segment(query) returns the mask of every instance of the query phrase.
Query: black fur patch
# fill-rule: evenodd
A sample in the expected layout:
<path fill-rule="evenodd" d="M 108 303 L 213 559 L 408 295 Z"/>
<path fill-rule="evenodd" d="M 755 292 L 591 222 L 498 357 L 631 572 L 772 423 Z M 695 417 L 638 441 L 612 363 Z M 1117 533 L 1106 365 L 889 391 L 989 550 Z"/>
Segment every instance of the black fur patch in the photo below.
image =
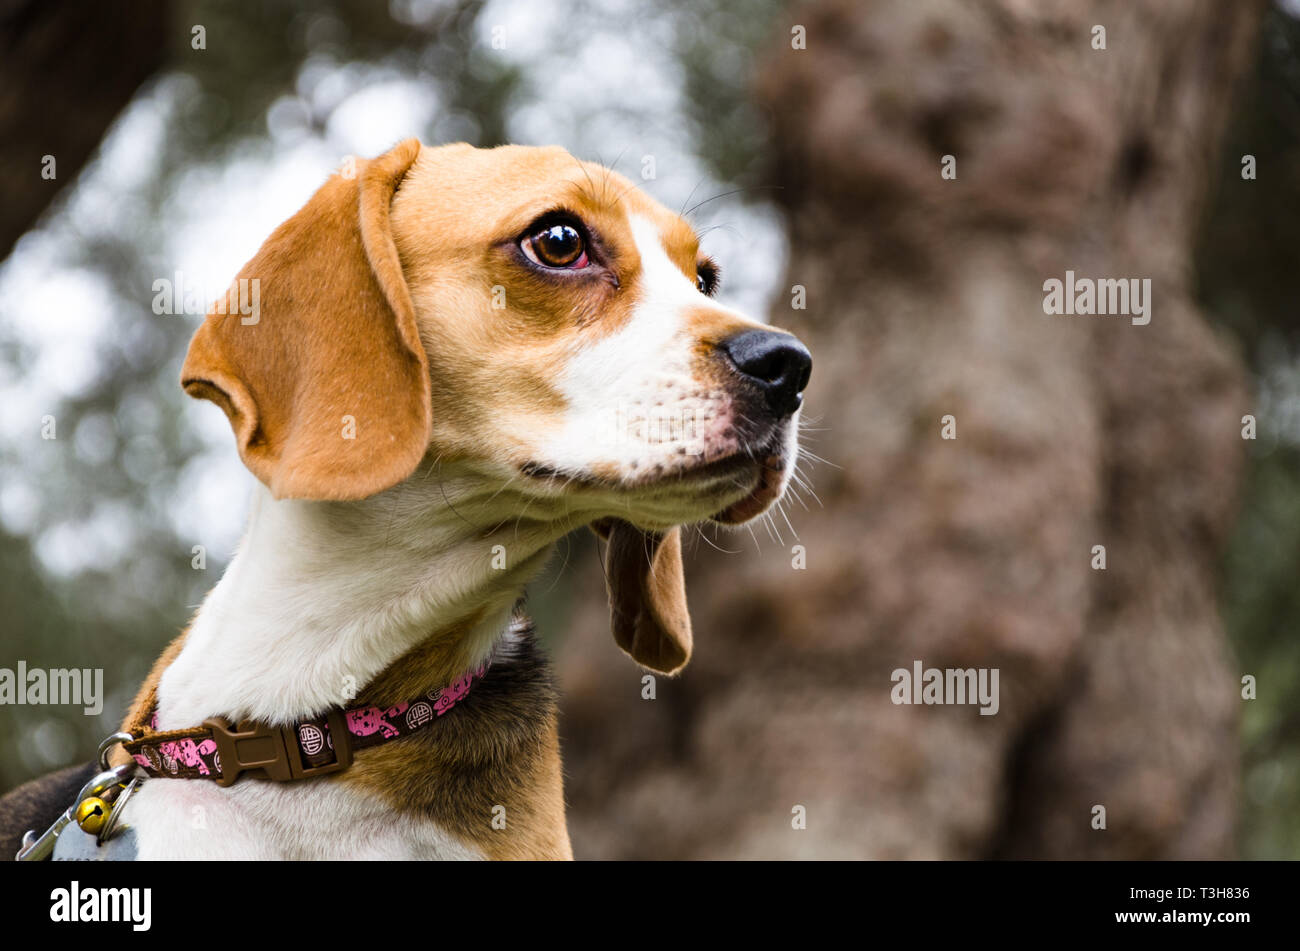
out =
<path fill-rule="evenodd" d="M 513 637 L 503 640 L 484 679 L 475 685 L 466 698 L 430 729 L 414 733 L 394 744 L 374 748 L 358 755 L 358 766 L 364 759 L 382 763 L 385 782 L 394 809 L 422 816 L 471 839 L 480 838 L 489 827 L 493 805 L 504 805 L 517 817 L 527 812 L 532 782 L 547 753 L 546 742 L 555 724 L 558 695 L 549 661 L 537 643 L 531 620 L 517 614 L 512 623 Z"/>
<path fill-rule="evenodd" d="M 34 830 L 38 836 L 46 831 L 58 816 L 72 804 L 80 790 L 96 773 L 95 764 L 89 763 L 71 767 L 34 779 L 10 792 L 0 799 L 0 860 L 12 861 L 21 845 L 22 837 L 27 830 Z"/>

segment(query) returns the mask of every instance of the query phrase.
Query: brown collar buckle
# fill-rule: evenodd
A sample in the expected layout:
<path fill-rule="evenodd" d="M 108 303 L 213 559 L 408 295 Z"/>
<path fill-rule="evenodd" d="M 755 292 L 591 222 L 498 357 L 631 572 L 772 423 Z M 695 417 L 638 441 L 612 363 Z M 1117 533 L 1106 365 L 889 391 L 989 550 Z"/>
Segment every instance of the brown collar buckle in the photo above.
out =
<path fill-rule="evenodd" d="M 203 726 L 211 730 L 221 774 L 215 781 L 224 788 L 232 785 L 244 771 L 261 769 L 266 779 L 281 782 L 309 778 L 346 769 L 352 762 L 352 746 L 343 711 L 334 709 L 326 717 L 335 758 L 333 762 L 320 765 L 304 765 L 298 738 L 298 724 L 273 727 L 245 720 L 233 729 L 225 717 L 211 717 L 205 720 Z"/>

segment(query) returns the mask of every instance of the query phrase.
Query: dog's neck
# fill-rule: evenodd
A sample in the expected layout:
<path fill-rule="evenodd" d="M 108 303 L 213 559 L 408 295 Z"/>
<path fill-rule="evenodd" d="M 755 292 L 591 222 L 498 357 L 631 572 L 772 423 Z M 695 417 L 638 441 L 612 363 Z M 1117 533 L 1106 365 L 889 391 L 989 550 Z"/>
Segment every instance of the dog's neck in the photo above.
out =
<path fill-rule="evenodd" d="M 403 698 L 382 695 L 409 685 L 421 690 L 442 684 L 488 657 L 526 583 L 541 569 L 556 539 L 584 522 L 580 516 L 543 509 L 470 473 L 443 469 L 432 482 L 421 474 L 382 494 L 359 502 L 331 503 L 274 500 L 261 484 L 256 489 L 247 531 L 229 567 L 195 616 L 179 654 L 161 675 L 158 690 L 159 727 L 167 730 L 193 725 L 214 714 L 283 724 L 357 701 L 394 703 Z M 527 519 L 511 515 L 532 508 Z"/>

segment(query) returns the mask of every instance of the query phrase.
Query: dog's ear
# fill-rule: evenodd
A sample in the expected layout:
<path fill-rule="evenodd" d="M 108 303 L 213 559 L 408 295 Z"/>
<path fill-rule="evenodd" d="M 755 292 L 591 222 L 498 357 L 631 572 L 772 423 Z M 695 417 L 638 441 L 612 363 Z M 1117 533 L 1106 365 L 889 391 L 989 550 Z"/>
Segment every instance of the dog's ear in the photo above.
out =
<path fill-rule="evenodd" d="M 372 495 L 402 481 L 415 469 L 427 448 L 431 431 L 431 383 L 411 299 L 388 223 L 394 192 L 421 150 L 419 141 L 411 138 L 383 155 L 336 174 L 291 218 L 276 229 L 207 316 L 192 340 L 180 380 L 189 395 L 217 402 L 229 417 L 243 462 L 278 497 L 350 501 Z"/>
<path fill-rule="evenodd" d="M 686 602 L 680 533 L 676 526 L 665 533 L 645 531 L 619 519 L 604 519 L 591 525 L 594 532 L 607 540 L 604 568 L 610 603 L 612 633 L 617 644 L 642 666 L 666 674 L 678 673 L 689 660 L 693 644 L 691 624 Z"/>

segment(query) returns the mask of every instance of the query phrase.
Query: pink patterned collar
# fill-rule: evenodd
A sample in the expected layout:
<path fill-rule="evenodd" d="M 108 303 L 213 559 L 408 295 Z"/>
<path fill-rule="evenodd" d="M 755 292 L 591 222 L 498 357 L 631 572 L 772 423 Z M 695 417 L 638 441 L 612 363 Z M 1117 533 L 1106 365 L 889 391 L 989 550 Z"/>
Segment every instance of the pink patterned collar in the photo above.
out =
<path fill-rule="evenodd" d="M 446 685 L 413 700 L 384 709 L 372 705 L 334 709 L 324 715 L 277 727 L 246 720 L 234 727 L 223 717 L 209 717 L 200 727 L 158 732 L 156 704 L 149 704 L 144 723 L 132 724 L 130 740 L 122 746 L 148 775 L 161 778 L 206 779 L 229 787 L 245 772 L 278 782 L 304 779 L 341 771 L 351 765 L 354 751 L 404 737 L 438 720 L 467 696 L 474 682 L 484 677 L 490 664 L 490 660 Z"/>

